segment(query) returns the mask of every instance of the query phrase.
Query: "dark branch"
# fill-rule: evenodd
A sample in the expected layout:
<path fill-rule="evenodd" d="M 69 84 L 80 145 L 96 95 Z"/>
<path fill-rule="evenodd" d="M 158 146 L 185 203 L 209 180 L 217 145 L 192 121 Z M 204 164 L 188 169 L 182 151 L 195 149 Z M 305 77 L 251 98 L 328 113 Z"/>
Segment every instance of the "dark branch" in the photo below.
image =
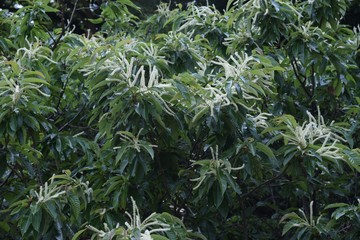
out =
<path fill-rule="evenodd" d="M 277 175 L 268 180 L 267 180 L 254 188 L 248 192 L 244 194 L 243 194 L 240 196 L 241 198 L 246 197 L 250 195 L 259 189 L 266 185 L 270 184 L 270 183 L 284 175 L 284 174 L 286 171 L 289 165 L 287 165 L 282 172 L 281 172 Z"/>
<path fill-rule="evenodd" d="M 290 62 L 293 68 L 294 72 L 294 73 L 296 77 L 300 83 L 303 89 L 310 99 L 313 97 L 311 93 L 309 91 L 306 86 L 306 80 L 307 80 L 305 76 L 302 78 L 299 73 L 297 68 L 296 63 L 293 62 L 295 61 L 292 61 Z"/>

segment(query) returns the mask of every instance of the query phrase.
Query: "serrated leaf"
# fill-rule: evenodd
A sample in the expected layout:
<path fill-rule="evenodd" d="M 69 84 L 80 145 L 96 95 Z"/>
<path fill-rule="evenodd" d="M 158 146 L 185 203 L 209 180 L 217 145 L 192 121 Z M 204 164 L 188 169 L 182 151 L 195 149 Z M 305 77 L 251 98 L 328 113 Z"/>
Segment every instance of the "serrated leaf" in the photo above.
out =
<path fill-rule="evenodd" d="M 110 178 L 107 182 L 106 184 L 110 184 L 110 185 L 107 190 L 105 194 L 106 195 L 110 194 L 112 192 L 117 188 L 121 187 L 123 184 L 124 180 L 124 176 L 117 176 Z"/>
<path fill-rule="evenodd" d="M 81 205 L 79 197 L 76 193 L 71 193 L 67 198 L 71 207 L 71 210 L 75 219 L 78 219 L 80 217 Z"/>
<path fill-rule="evenodd" d="M 347 157 L 345 159 L 348 165 L 354 168 L 359 172 L 360 172 L 360 154 L 357 152 L 353 150 L 344 150 L 344 154 L 345 153 Z"/>

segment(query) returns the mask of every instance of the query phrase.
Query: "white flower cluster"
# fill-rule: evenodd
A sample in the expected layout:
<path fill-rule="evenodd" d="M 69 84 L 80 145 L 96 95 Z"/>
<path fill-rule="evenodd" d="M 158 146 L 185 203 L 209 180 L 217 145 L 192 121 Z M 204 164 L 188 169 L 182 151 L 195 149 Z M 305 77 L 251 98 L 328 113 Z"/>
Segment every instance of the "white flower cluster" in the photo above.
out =
<path fill-rule="evenodd" d="M 40 186 L 40 188 L 39 192 L 35 191 L 35 194 L 37 198 L 38 199 L 37 204 L 44 203 L 50 200 L 58 198 L 66 193 L 66 191 L 62 190 L 62 186 L 55 186 L 51 184 L 50 183 L 50 188 L 47 182 L 46 181 L 44 187 L 42 186 Z"/>
<path fill-rule="evenodd" d="M 307 152 L 308 155 L 313 155 L 306 151 L 309 145 L 315 145 L 321 143 L 321 147 L 316 150 L 316 153 L 323 157 L 327 157 L 333 159 L 342 159 L 343 157 L 340 153 L 340 148 L 336 144 L 340 141 L 346 141 L 341 137 L 335 133 L 325 124 L 324 119 L 320 112 L 320 110 L 318 107 L 318 120 L 309 112 L 307 112 L 309 122 L 304 122 L 301 126 L 297 125 L 295 126 L 289 122 L 286 122 L 289 132 L 283 135 L 285 140 L 288 140 L 289 144 L 296 145 L 303 152 Z M 330 122 L 330 126 L 332 126 L 334 122 Z"/>
<path fill-rule="evenodd" d="M 258 115 L 254 116 L 247 114 L 247 117 L 253 122 L 255 127 L 262 128 L 266 129 L 265 128 L 269 127 L 268 121 L 268 117 L 272 116 L 272 114 L 268 113 L 259 113 Z"/>
<path fill-rule="evenodd" d="M 160 232 L 165 232 L 170 230 L 170 226 L 167 224 L 161 222 L 154 218 L 156 215 L 156 213 L 153 213 L 149 216 L 143 221 L 141 221 L 141 218 L 138 207 L 137 207 L 136 203 L 132 197 L 131 196 L 131 200 L 133 205 L 133 211 L 132 216 L 129 212 L 125 212 L 128 217 L 129 217 L 131 223 L 125 222 L 125 226 L 127 227 L 127 230 L 131 232 L 135 230 L 139 230 L 141 233 L 141 240 L 147 240 L 152 239 L 150 235 L 153 233 Z M 153 228 L 153 226 L 157 226 L 157 228 Z"/>
<path fill-rule="evenodd" d="M 141 217 L 136 203 L 131 196 L 131 200 L 133 205 L 133 210 L 132 214 L 125 212 L 125 213 L 129 218 L 131 223 L 125 222 L 126 229 L 124 233 L 125 235 L 130 237 L 131 239 L 135 239 L 134 237 L 133 235 L 140 233 L 140 239 L 141 240 L 150 240 L 154 239 L 151 236 L 152 233 L 165 232 L 170 230 L 170 226 L 167 224 L 161 222 L 156 219 L 156 213 L 153 213 L 143 221 L 141 221 Z M 117 236 L 117 235 L 122 232 L 117 230 L 121 227 L 118 223 L 114 229 L 110 229 L 106 223 L 104 223 L 104 230 L 100 230 L 91 225 L 87 225 L 86 228 L 94 232 L 98 239 L 106 239 L 110 240 Z M 139 239 L 137 236 L 136 240 Z"/>
<path fill-rule="evenodd" d="M 212 156 L 212 159 L 208 160 L 192 161 L 194 166 L 195 165 L 200 165 L 203 167 L 200 171 L 200 175 L 198 178 L 190 179 L 190 181 L 192 181 L 197 182 L 196 186 L 192 189 L 194 190 L 198 189 L 202 184 L 207 177 L 212 176 L 210 175 L 216 176 L 219 174 L 220 170 L 224 170 L 228 172 L 230 175 L 231 171 L 235 171 L 240 170 L 244 168 L 245 164 L 244 164 L 240 167 L 235 168 L 231 166 L 231 163 L 226 159 L 219 159 L 218 150 L 218 146 L 216 146 L 215 153 L 213 148 L 211 146 L 210 148 Z"/>

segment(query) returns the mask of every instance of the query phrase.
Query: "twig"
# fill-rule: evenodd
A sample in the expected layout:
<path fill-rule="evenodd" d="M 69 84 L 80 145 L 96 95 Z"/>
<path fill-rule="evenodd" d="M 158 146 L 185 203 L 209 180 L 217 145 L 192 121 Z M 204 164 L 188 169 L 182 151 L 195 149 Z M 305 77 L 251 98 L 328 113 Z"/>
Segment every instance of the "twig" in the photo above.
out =
<path fill-rule="evenodd" d="M 305 82 L 306 84 L 306 76 L 304 76 L 304 81 L 299 74 L 300 74 L 297 69 L 297 68 L 294 63 L 295 62 L 291 61 L 290 62 L 294 70 L 294 73 L 296 77 L 300 83 L 303 89 L 308 96 L 310 98 L 314 97 L 312 95 L 306 87 Z"/>
<path fill-rule="evenodd" d="M 19 174 L 14 167 L 9 164 L 7 164 L 8 166 L 12 171 L 12 173 L 13 171 L 15 175 L 24 182 L 25 182 L 25 180 L 23 174 L 20 172 Z"/>
<path fill-rule="evenodd" d="M 76 7 L 78 3 L 78 0 L 76 0 L 76 1 L 73 8 L 70 18 L 68 22 L 68 25 L 66 26 L 66 30 L 68 30 L 72 21 L 74 14 L 76 10 Z"/>
<path fill-rule="evenodd" d="M 304 82 L 306 82 L 307 78 L 306 75 L 302 74 L 297 63 L 295 59 L 294 58 L 293 63 L 298 74 L 300 76 L 304 78 Z"/>
<path fill-rule="evenodd" d="M 254 188 L 248 192 L 244 194 L 241 195 L 240 198 L 247 197 L 249 195 L 250 195 L 265 185 L 266 185 L 279 178 L 284 174 L 289 166 L 290 165 L 287 165 L 282 172 L 268 180 L 267 180 Z"/>
<path fill-rule="evenodd" d="M 62 9 L 61 20 L 61 29 L 62 29 L 60 34 L 56 40 L 55 41 L 52 47 L 52 50 L 54 50 L 57 46 L 67 30 L 68 30 L 73 19 L 73 18 L 76 8 L 78 1 L 79 0 L 76 0 L 76 1 L 73 8 L 70 18 L 66 26 L 65 23 L 65 13 L 66 9 L 64 0 L 61 0 Z"/>
<path fill-rule="evenodd" d="M 52 51 L 53 50 L 56 48 L 60 41 L 62 37 L 65 33 L 66 32 L 65 19 L 65 13 L 66 9 L 64 0 L 59 1 L 61 2 L 62 11 L 61 12 L 61 29 L 62 29 L 60 34 L 56 40 L 55 41 L 52 47 Z"/>
<path fill-rule="evenodd" d="M 60 127 L 58 131 L 60 132 L 64 129 L 76 119 L 85 108 L 86 103 L 77 113 L 76 115 L 61 127 Z"/>

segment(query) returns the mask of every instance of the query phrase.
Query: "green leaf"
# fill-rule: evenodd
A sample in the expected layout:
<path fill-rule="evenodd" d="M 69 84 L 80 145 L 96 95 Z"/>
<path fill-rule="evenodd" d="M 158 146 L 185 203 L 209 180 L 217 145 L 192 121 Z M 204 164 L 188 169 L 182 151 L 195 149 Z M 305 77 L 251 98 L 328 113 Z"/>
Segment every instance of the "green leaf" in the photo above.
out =
<path fill-rule="evenodd" d="M 11 228 L 10 227 L 8 223 L 7 225 L 7 223 L 3 221 L 4 222 L 0 222 L 0 229 L 1 229 L 6 232 L 9 232 Z"/>
<path fill-rule="evenodd" d="M 302 221 L 301 217 L 299 217 L 299 215 L 293 212 L 289 213 L 288 213 L 283 216 L 280 220 L 280 224 L 281 223 L 287 219 L 294 220 L 298 220 Z"/>
<path fill-rule="evenodd" d="M 0 115 L 0 123 L 1 123 L 4 117 L 10 113 L 10 111 L 8 108 L 7 110 L 3 110 L 1 114 Z"/>
<path fill-rule="evenodd" d="M 203 235 L 201 233 L 197 233 L 189 231 L 187 233 L 187 237 L 190 239 L 196 239 L 207 240 L 207 238 Z"/>
<path fill-rule="evenodd" d="M 128 147 L 122 146 L 117 148 L 116 147 L 117 152 L 115 161 L 115 165 L 118 165 L 119 161 L 123 162 L 124 159 L 123 159 L 128 150 Z"/>
<path fill-rule="evenodd" d="M 104 19 L 102 18 L 98 18 L 94 19 L 89 19 L 87 20 L 94 24 L 100 24 L 104 22 Z"/>
<path fill-rule="evenodd" d="M 16 75 L 20 75 L 21 71 L 20 66 L 14 61 L 6 61 L 5 63 L 9 64 L 10 65 L 11 65 L 13 71 Z"/>
<path fill-rule="evenodd" d="M 358 151 L 350 150 L 344 150 L 344 152 L 346 155 L 345 161 L 346 161 L 349 166 L 355 168 L 359 173 L 360 171 L 360 153 Z"/>
<path fill-rule="evenodd" d="M 39 232 L 42 220 L 42 211 L 40 210 L 36 212 L 32 217 L 32 226 L 34 227 L 35 231 Z"/>
<path fill-rule="evenodd" d="M 257 142 L 256 144 L 256 148 L 260 151 L 264 153 L 275 165 L 277 164 L 277 160 L 273 152 L 269 147 L 264 144 L 260 142 Z"/>
<path fill-rule="evenodd" d="M 46 11 L 44 12 L 59 12 L 59 9 L 54 8 L 47 5 L 44 5 L 44 4 L 40 7 Z"/>
<path fill-rule="evenodd" d="M 17 128 L 17 120 L 15 115 L 12 115 L 10 119 L 10 129 L 14 132 L 16 132 Z"/>
<path fill-rule="evenodd" d="M 331 217 L 336 219 L 337 220 L 342 217 L 346 215 L 348 215 L 348 209 L 344 208 L 346 209 L 342 208 L 340 208 L 336 209 L 332 214 Z"/>
<path fill-rule="evenodd" d="M 154 158 L 154 151 L 152 147 L 146 143 L 142 144 L 142 146 L 148 153 L 151 157 L 153 160 Z"/>
<path fill-rule="evenodd" d="M 29 77 L 31 78 L 25 78 L 21 81 L 24 83 L 37 83 L 46 85 L 50 85 L 49 84 L 46 80 L 37 78 Z"/>
<path fill-rule="evenodd" d="M 80 217 L 81 205 L 79 197 L 77 194 L 78 193 L 72 193 L 68 195 L 67 198 L 71 207 L 72 214 L 77 220 Z"/>
<path fill-rule="evenodd" d="M 285 154 L 285 157 L 283 161 L 283 165 L 286 166 L 294 157 L 298 152 L 298 150 L 296 146 L 289 146 L 286 148 L 288 148 Z"/>
<path fill-rule="evenodd" d="M 163 236 L 155 234 L 151 234 L 152 239 L 155 240 L 169 240 L 169 239 Z"/>
<path fill-rule="evenodd" d="M 47 201 L 49 202 L 46 202 L 42 205 L 47 212 L 49 213 L 53 220 L 54 221 L 56 221 L 58 217 L 56 206 L 57 205 L 53 202 L 51 201 Z"/>
<path fill-rule="evenodd" d="M 219 174 L 217 179 L 217 183 L 218 183 L 221 195 L 223 196 L 227 188 L 227 182 L 228 184 L 227 180 L 223 174 Z"/>
<path fill-rule="evenodd" d="M 25 217 L 21 218 L 20 223 L 20 228 L 22 236 L 26 235 L 25 234 L 28 230 L 32 222 L 32 215 L 30 214 Z"/>
<path fill-rule="evenodd" d="M 72 238 L 72 240 L 77 240 L 83 232 L 84 232 L 88 229 L 83 229 L 77 232 L 76 233 Z"/>
<path fill-rule="evenodd" d="M 210 190 L 211 196 L 213 198 L 211 198 L 216 208 L 219 208 L 223 200 L 224 194 L 222 192 L 223 189 L 222 188 L 220 185 L 222 185 L 218 182 L 215 182 L 212 186 Z"/>
<path fill-rule="evenodd" d="M 55 146 L 58 153 L 62 153 L 62 143 L 60 137 L 57 137 L 56 140 L 56 145 Z"/>
<path fill-rule="evenodd" d="M 279 121 L 284 122 L 287 124 L 291 125 L 294 129 L 297 125 L 298 127 L 298 124 L 294 117 L 294 116 L 286 114 L 278 118 Z"/>
<path fill-rule="evenodd" d="M 230 174 L 231 173 L 225 172 L 224 171 L 225 178 L 226 176 L 227 181 L 230 185 L 233 190 L 239 195 L 242 193 L 240 188 L 236 182 L 234 180 Z"/>
<path fill-rule="evenodd" d="M 283 237 L 291 228 L 296 227 L 297 227 L 297 225 L 291 221 L 290 221 L 286 223 L 283 228 L 282 235 Z"/>
<path fill-rule="evenodd" d="M 336 208 L 350 206 L 348 204 L 342 203 L 335 203 L 327 205 L 324 209 Z"/>
<path fill-rule="evenodd" d="M 209 108 L 205 107 L 202 109 L 197 113 L 196 113 L 191 122 L 190 126 L 192 126 L 198 122 L 209 110 Z"/>
<path fill-rule="evenodd" d="M 343 86 L 341 81 L 340 79 L 336 79 L 333 83 L 333 86 L 335 90 L 335 95 L 338 96 L 342 93 Z"/>

